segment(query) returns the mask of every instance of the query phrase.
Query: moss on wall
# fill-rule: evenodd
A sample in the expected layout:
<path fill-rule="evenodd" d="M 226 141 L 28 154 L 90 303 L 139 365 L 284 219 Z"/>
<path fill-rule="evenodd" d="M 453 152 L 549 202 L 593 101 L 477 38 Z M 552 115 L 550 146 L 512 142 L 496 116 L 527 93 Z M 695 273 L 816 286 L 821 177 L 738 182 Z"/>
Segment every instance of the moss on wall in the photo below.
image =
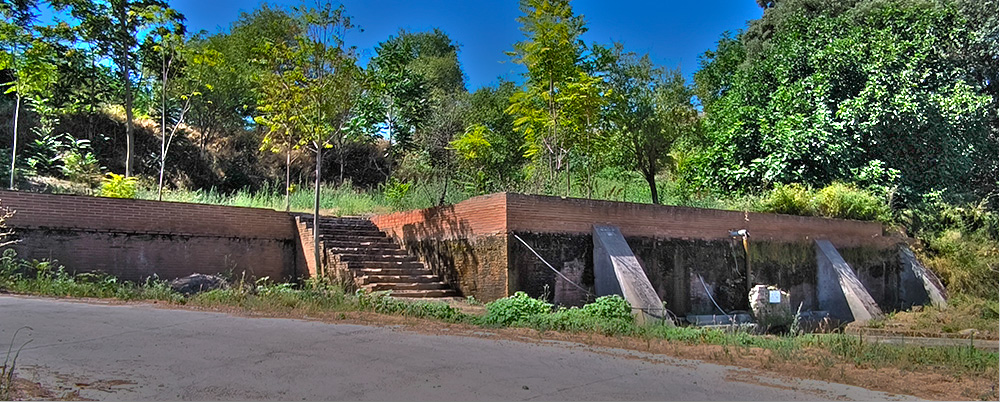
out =
<path fill-rule="evenodd" d="M 711 299 L 726 311 L 748 310 L 746 282 L 746 257 L 741 240 L 658 239 L 645 237 L 626 237 L 627 241 L 643 267 L 654 289 L 670 310 L 678 314 L 708 314 L 719 313 Z M 787 243 L 750 240 L 751 283 L 775 285 L 790 292 L 792 304 L 796 309 L 801 302 L 804 310 L 819 309 L 816 293 L 816 277 L 817 267 L 813 242 Z M 859 277 L 879 304 L 894 305 L 897 301 L 897 253 L 874 247 L 856 247 L 842 250 L 844 257 L 858 273 Z M 591 292 L 594 288 L 593 257 L 593 243 L 590 235 L 517 233 L 558 271 L 570 264 L 582 262 L 585 268 L 579 284 Z M 511 235 L 509 255 L 509 289 L 525 291 L 533 297 L 543 297 L 552 302 L 557 275 Z M 586 303 L 591 297 L 573 301 L 561 300 L 563 304 L 576 305 Z M 705 288 L 712 294 L 709 298 Z"/>

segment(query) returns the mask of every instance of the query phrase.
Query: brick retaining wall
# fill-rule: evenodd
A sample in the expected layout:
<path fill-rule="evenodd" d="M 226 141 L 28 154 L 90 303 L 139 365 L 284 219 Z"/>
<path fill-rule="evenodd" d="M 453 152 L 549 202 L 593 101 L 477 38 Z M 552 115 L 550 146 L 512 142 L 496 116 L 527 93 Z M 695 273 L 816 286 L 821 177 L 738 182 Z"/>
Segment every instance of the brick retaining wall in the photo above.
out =
<path fill-rule="evenodd" d="M 245 271 L 249 276 L 281 279 L 295 275 L 295 228 L 291 217 L 286 213 L 273 210 L 183 203 L 0 191 L 0 205 L 16 211 L 7 223 L 22 241 L 13 247 L 23 259 L 54 259 L 71 271 L 101 271 L 129 280 L 141 280 L 155 273 L 161 278 L 168 279 L 196 273 L 212 274 L 229 271 L 237 275 Z"/>

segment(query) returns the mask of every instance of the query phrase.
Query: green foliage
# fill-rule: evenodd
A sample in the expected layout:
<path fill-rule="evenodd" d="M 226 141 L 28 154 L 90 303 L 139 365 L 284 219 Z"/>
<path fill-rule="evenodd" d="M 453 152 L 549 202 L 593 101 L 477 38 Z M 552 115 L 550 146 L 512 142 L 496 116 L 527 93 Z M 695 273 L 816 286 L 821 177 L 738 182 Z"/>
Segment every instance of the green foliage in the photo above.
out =
<path fill-rule="evenodd" d="M 878 220 L 886 223 L 891 219 L 888 204 L 871 193 L 851 185 L 837 182 L 818 190 L 812 190 L 805 186 L 796 183 L 778 186 L 766 195 L 755 209 L 760 212 L 764 212 L 810 216 L 819 216 L 833 218 L 863 220 Z"/>
<path fill-rule="evenodd" d="M 99 195 L 103 197 L 120 198 L 136 198 L 138 183 L 137 177 L 127 177 L 109 172 L 102 181 Z"/>
<path fill-rule="evenodd" d="M 7 400 L 14 400 L 14 378 L 18 356 L 23 348 L 33 340 L 30 339 L 15 348 L 15 344 L 18 335 L 22 329 L 26 329 L 31 330 L 31 327 L 24 326 L 15 330 L 7 349 L 3 363 L 0 367 L 0 399 Z"/>
<path fill-rule="evenodd" d="M 884 194 L 899 184 L 897 195 L 904 204 L 918 203 L 920 195 L 935 189 L 948 188 L 950 193 L 982 197 L 995 189 L 997 172 L 996 79 L 980 79 L 984 71 L 995 71 L 995 21 L 990 23 L 994 34 L 984 34 L 969 19 L 985 18 L 964 12 L 956 1 L 928 2 L 820 2 L 790 0 L 778 2 L 736 39 L 724 36 L 716 50 L 704 54 L 701 70 L 695 74 L 706 115 L 706 138 L 695 148 L 702 150 L 686 179 L 703 186 L 738 192 L 754 192 L 777 184 L 800 183 L 819 187 L 836 181 L 881 187 L 875 190 Z M 984 46 L 994 50 L 992 59 L 969 59 Z"/>
<path fill-rule="evenodd" d="M 772 191 L 765 196 L 760 207 L 760 212 L 766 212 L 793 215 L 815 215 L 815 210 L 813 200 L 815 193 L 803 185 L 795 183 L 775 187 Z"/>
<path fill-rule="evenodd" d="M 92 152 L 77 149 L 65 152 L 61 158 L 63 163 L 61 170 L 63 175 L 68 179 L 75 182 L 90 183 L 94 182 L 96 178 L 100 177 L 102 169 L 99 161 Z"/>
<path fill-rule="evenodd" d="M 487 314 L 482 318 L 482 322 L 487 325 L 500 326 L 508 326 L 523 322 L 529 317 L 534 315 L 550 313 L 553 305 L 538 299 L 532 298 L 523 292 L 519 291 L 511 296 L 493 301 L 486 305 L 487 310 Z"/>
<path fill-rule="evenodd" d="M 886 201 L 879 199 L 869 192 L 862 190 L 850 185 L 838 182 L 834 182 L 818 191 L 815 197 L 816 209 L 820 216 L 836 218 L 887 222 L 890 218 L 889 213 L 889 208 Z"/>
<path fill-rule="evenodd" d="M 610 160 L 614 165 L 628 168 L 642 174 L 650 190 L 651 203 L 660 204 L 660 198 L 656 182 L 656 175 L 671 162 L 670 152 L 676 141 L 693 135 L 699 126 L 697 112 L 691 102 L 692 92 L 687 88 L 680 70 L 667 70 L 653 65 L 649 56 L 626 52 L 620 43 L 610 48 L 595 48 L 604 69 L 608 71 L 606 78 L 610 101 L 604 124 L 610 132 L 600 149 L 610 151 Z"/>
<path fill-rule="evenodd" d="M 535 314 L 524 320 L 528 326 L 542 331 L 550 330 L 578 332 L 583 331 L 590 331 L 602 333 L 609 335 L 627 335 L 637 332 L 630 304 L 620 296 L 616 295 L 598 297 L 595 302 L 587 304 L 581 308 L 562 308 L 550 314 Z"/>
<path fill-rule="evenodd" d="M 975 204 L 955 205 L 943 201 L 938 193 L 926 196 L 923 203 L 912 209 L 902 211 L 900 219 L 907 227 L 909 232 L 923 240 L 924 249 L 918 251 L 927 266 L 939 275 L 952 295 L 960 294 L 975 299 L 981 299 L 995 308 L 999 296 L 996 280 L 1000 258 L 997 247 L 998 217 L 996 212 L 987 208 L 985 201 Z"/>
<path fill-rule="evenodd" d="M 180 302 L 184 297 L 173 291 L 166 282 L 153 277 L 148 278 L 143 284 L 122 281 L 110 275 L 98 272 L 73 273 L 54 261 L 28 261 L 19 259 L 13 249 L 5 249 L 0 260 L 0 289 L 11 292 L 37 294 L 61 297 L 84 297 L 113 298 L 123 300 L 134 300 L 138 299 Z"/>
<path fill-rule="evenodd" d="M 390 292 L 370 292 L 363 290 L 358 290 L 355 294 L 358 309 L 365 311 L 371 311 L 383 314 L 395 314 L 412 317 L 437 319 L 452 322 L 470 321 L 471 317 L 448 305 L 443 303 L 427 302 L 423 301 L 411 302 L 392 298 Z"/>
<path fill-rule="evenodd" d="M 385 184 L 383 192 L 385 198 L 390 205 L 397 206 L 401 205 L 404 200 L 409 196 L 412 185 L 413 184 L 405 182 L 401 182 L 394 178 Z"/>

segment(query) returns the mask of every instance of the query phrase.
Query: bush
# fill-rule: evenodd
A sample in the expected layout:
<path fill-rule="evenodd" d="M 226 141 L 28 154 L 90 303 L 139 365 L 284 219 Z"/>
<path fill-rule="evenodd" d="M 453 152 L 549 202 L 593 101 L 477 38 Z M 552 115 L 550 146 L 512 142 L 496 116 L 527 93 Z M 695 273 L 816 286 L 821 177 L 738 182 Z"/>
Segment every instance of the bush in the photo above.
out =
<path fill-rule="evenodd" d="M 531 298 L 524 292 L 518 291 L 514 295 L 491 302 L 486 305 L 487 313 L 483 318 L 483 323 L 488 325 L 503 326 L 508 326 L 516 323 L 523 322 L 529 317 L 534 315 L 547 313 L 551 312 L 552 304 L 546 302 L 538 299 Z"/>
<path fill-rule="evenodd" d="M 800 184 L 789 184 L 776 187 L 769 193 L 765 197 L 758 209 L 762 212 L 767 212 L 794 215 L 815 215 L 812 200 L 812 191 Z"/>
<path fill-rule="evenodd" d="M 551 314 L 537 314 L 529 317 L 524 321 L 529 326 L 541 330 L 578 331 L 595 331 L 610 335 L 616 335 L 631 334 L 636 330 L 630 304 L 620 296 L 616 295 L 599 297 L 594 303 L 588 304 L 581 308 L 562 308 Z"/>
<path fill-rule="evenodd" d="M 387 202 L 391 205 L 398 208 L 408 196 L 412 187 L 411 183 L 400 181 L 393 177 L 390 181 L 385 184 L 384 191 L 384 196 Z"/>
<path fill-rule="evenodd" d="M 913 209 L 901 211 L 899 220 L 907 229 L 908 234 L 920 239 L 923 247 L 915 250 L 922 261 L 939 275 L 951 295 L 964 295 L 969 297 L 983 299 L 995 306 L 998 296 L 997 276 L 1000 269 L 1000 254 L 997 247 L 997 230 L 1000 225 L 996 211 L 991 211 L 987 206 L 987 199 L 975 204 L 954 205 L 944 201 L 939 193 L 932 193 L 924 196 L 924 201 Z"/>
<path fill-rule="evenodd" d="M 813 198 L 816 211 L 823 217 L 863 220 L 873 220 L 888 222 L 890 218 L 890 214 L 888 204 L 869 192 L 848 184 L 836 182 L 818 191 Z"/>
<path fill-rule="evenodd" d="M 779 186 L 766 195 L 755 209 L 761 212 L 765 212 L 807 216 L 818 216 L 845 219 L 889 221 L 891 217 L 889 205 L 870 192 L 851 185 L 837 182 L 829 185 L 817 191 L 799 184 L 791 184 Z"/>
<path fill-rule="evenodd" d="M 120 198 L 136 198 L 138 183 L 137 177 L 127 177 L 109 172 L 102 181 L 102 183 L 99 195 L 103 197 Z"/>

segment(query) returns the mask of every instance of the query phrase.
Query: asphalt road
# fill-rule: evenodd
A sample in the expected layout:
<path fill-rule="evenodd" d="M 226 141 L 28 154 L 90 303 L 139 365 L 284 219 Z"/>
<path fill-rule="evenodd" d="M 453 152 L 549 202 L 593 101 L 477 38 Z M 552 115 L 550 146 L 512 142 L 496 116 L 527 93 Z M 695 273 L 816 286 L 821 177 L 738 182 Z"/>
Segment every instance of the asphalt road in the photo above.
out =
<path fill-rule="evenodd" d="M 417 334 L 400 328 L 337 324 L 301 320 L 239 317 L 226 314 L 168 309 L 143 304 L 113 305 L 0 295 L 0 345 L 6 346 L 17 328 L 28 325 L 34 330 L 22 332 L 18 340 L 33 340 L 20 353 L 18 375 L 58 392 L 78 390 L 83 397 L 101 400 L 635 400 L 895 400 L 912 399 L 840 384 L 759 376 L 745 369 L 612 349 L 596 350 L 585 345 L 566 343 L 537 344 L 458 336 Z M 633 356 L 656 359 L 653 363 Z"/>

